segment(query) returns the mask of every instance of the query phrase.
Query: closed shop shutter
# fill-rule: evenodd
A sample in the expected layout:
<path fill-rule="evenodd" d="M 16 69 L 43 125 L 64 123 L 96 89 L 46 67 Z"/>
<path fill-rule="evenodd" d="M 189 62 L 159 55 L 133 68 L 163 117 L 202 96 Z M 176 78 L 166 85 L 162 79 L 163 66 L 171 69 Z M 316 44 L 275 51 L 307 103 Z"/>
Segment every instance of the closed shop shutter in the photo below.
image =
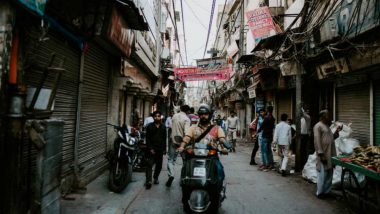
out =
<path fill-rule="evenodd" d="M 74 146 L 75 134 L 76 116 L 77 104 L 78 86 L 80 63 L 80 59 L 81 51 L 77 48 L 69 44 L 57 34 L 53 33 L 46 35 L 46 40 L 40 42 L 39 39 L 40 34 L 35 30 L 31 30 L 28 36 L 25 49 L 27 53 L 27 63 L 29 63 L 25 72 L 25 80 L 28 87 L 37 87 L 41 79 L 43 73 L 40 69 L 36 69 L 35 66 L 46 67 L 49 63 L 51 54 L 54 53 L 56 54 L 55 60 L 52 66 L 58 66 L 63 57 L 65 58 L 63 67 L 65 71 L 62 76 L 57 90 L 52 118 L 60 118 L 64 120 L 64 130 L 62 154 L 62 177 L 72 172 L 73 168 L 72 167 L 74 159 Z M 45 84 L 44 88 L 48 88 L 51 89 L 53 86 L 55 74 L 51 73 Z"/>
<path fill-rule="evenodd" d="M 108 104 L 108 81 L 109 67 L 107 53 L 94 44 L 90 44 L 91 47 L 85 55 L 84 62 L 84 66 L 83 83 L 81 95 L 80 123 L 79 134 L 79 145 L 78 158 L 81 171 L 81 183 L 86 184 L 98 174 L 107 164 L 105 157 L 106 147 L 106 138 L 107 134 L 106 130 Z"/>
<path fill-rule="evenodd" d="M 358 85 L 353 85 L 337 88 L 336 93 L 336 98 L 337 114 L 336 120 L 341 122 L 348 123 L 352 123 L 351 127 L 353 131 L 353 136 L 352 137 L 360 141 L 361 144 L 365 144 L 370 143 L 370 113 L 370 106 L 369 91 L 368 84 L 362 84 Z"/>
<path fill-rule="evenodd" d="M 378 81 L 373 84 L 375 86 L 374 89 L 374 145 L 380 146 L 380 81 Z"/>
<path fill-rule="evenodd" d="M 291 107 L 292 109 L 291 100 L 291 93 L 289 92 L 279 92 L 277 95 L 277 116 L 276 120 L 278 124 L 279 121 L 280 123 L 281 115 L 281 114 L 286 113 L 288 116 L 288 118 L 292 118 L 291 112 L 292 114 Z"/>

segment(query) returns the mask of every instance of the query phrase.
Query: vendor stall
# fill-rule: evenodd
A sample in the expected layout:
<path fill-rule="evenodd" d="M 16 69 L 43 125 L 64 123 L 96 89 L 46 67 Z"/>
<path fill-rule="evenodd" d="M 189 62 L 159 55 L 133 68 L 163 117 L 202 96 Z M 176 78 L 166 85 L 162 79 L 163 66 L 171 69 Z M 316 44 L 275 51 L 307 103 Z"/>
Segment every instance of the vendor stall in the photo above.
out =
<path fill-rule="evenodd" d="M 376 211 L 380 211 L 380 148 L 378 147 L 371 146 L 366 148 L 360 147 L 356 147 L 353 154 L 350 156 L 340 156 L 331 158 L 333 163 L 342 167 L 343 169 L 341 176 L 341 185 L 343 196 L 352 207 L 352 208 L 366 212 Z"/>

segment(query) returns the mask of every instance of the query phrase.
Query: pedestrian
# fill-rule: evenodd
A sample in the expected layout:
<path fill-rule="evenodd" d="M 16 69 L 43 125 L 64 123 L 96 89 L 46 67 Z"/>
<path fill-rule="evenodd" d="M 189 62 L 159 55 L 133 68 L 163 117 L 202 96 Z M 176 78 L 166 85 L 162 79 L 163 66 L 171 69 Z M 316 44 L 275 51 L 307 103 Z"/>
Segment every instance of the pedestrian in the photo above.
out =
<path fill-rule="evenodd" d="M 256 154 L 259 148 L 262 138 L 262 131 L 258 132 L 258 131 L 262 124 L 264 119 L 264 115 L 265 113 L 263 109 L 260 109 L 257 116 L 256 117 L 251 123 L 250 125 L 251 137 L 254 142 L 254 147 L 252 151 L 251 156 L 250 165 L 257 165 L 256 161 L 255 160 Z"/>
<path fill-rule="evenodd" d="M 168 146 L 171 139 L 172 125 L 172 118 L 174 113 L 172 112 L 174 111 L 170 111 L 169 115 L 166 119 L 165 122 L 165 126 L 167 130 L 167 134 Z"/>
<path fill-rule="evenodd" d="M 152 112 L 149 116 L 144 119 L 143 129 L 144 128 L 146 128 L 150 123 L 154 122 L 154 121 L 153 117 Z"/>
<path fill-rule="evenodd" d="M 273 134 L 275 119 L 272 114 L 273 110 L 273 106 L 267 106 L 267 111 L 262 124 L 260 128 L 258 130 L 260 133 L 262 130 L 262 138 L 260 148 L 261 146 L 261 151 L 262 159 L 263 163 L 259 169 L 264 171 L 268 171 L 269 170 L 274 169 L 274 165 L 272 149 L 272 145 L 271 145 L 273 138 Z"/>
<path fill-rule="evenodd" d="M 314 145 L 317 156 L 317 162 L 316 166 L 317 170 L 317 190 L 316 195 L 318 198 L 322 198 L 328 195 L 332 188 L 333 168 L 331 157 L 336 156 L 335 142 L 334 141 L 339 135 L 340 130 L 341 132 L 342 126 L 338 127 L 334 134 L 332 132 L 328 125 L 329 121 L 328 110 L 322 110 L 319 114 L 320 121 L 315 125 L 313 129 L 314 139 Z"/>
<path fill-rule="evenodd" d="M 289 150 L 289 146 L 291 143 L 292 138 L 291 129 L 290 125 L 287 123 L 288 115 L 286 114 L 281 114 L 281 122 L 276 125 L 274 133 L 273 142 L 274 144 L 278 146 L 278 153 L 281 158 L 280 167 L 280 171 L 283 177 L 286 175 L 286 169 L 288 161 Z"/>
<path fill-rule="evenodd" d="M 223 121 L 220 114 L 218 114 L 216 120 L 216 125 L 220 126 L 221 128 L 222 126 Z"/>
<path fill-rule="evenodd" d="M 311 131 L 311 126 L 310 128 L 311 120 L 311 119 L 309 115 L 309 110 L 307 106 L 305 106 L 305 110 L 303 107 L 302 109 L 302 113 L 300 123 L 301 121 L 301 128 L 300 132 L 301 136 L 300 155 L 301 156 L 300 158 L 301 168 L 302 170 L 307 161 L 308 157 L 308 147 Z"/>
<path fill-rule="evenodd" d="M 145 182 L 146 189 L 150 189 L 152 184 L 152 168 L 155 164 L 154 176 L 153 174 L 154 184 L 159 184 L 158 178 L 162 168 L 163 156 L 166 152 L 166 128 L 164 124 L 162 124 L 161 111 L 156 111 L 152 113 L 154 122 L 149 124 L 146 129 L 147 158 L 146 179 L 146 184 Z"/>
<path fill-rule="evenodd" d="M 226 136 L 227 134 L 227 129 L 226 124 L 227 126 L 227 120 L 226 116 L 223 116 L 222 120 L 222 124 L 221 127 L 223 130 L 225 134 Z"/>
<path fill-rule="evenodd" d="M 190 120 L 191 121 L 191 125 L 196 125 L 198 123 L 199 119 L 198 115 L 195 114 L 195 110 L 194 107 L 192 107 L 188 110 L 190 111 L 185 113 L 187 113 Z"/>
<path fill-rule="evenodd" d="M 228 134 L 228 139 L 232 144 L 232 151 L 235 152 L 236 152 L 236 140 L 239 135 L 240 137 L 240 123 L 239 119 L 234 111 L 232 111 L 231 110 L 230 115 L 227 119 L 227 125 L 226 123 Z"/>
<path fill-rule="evenodd" d="M 291 118 L 289 118 L 288 121 L 287 121 L 291 128 L 292 139 L 289 150 L 292 155 L 294 154 L 295 156 L 296 150 L 296 127 Z"/>
<path fill-rule="evenodd" d="M 172 118 L 172 132 L 170 138 L 172 139 L 169 141 L 168 150 L 168 163 L 167 161 L 168 177 L 169 177 L 166 183 L 166 187 L 170 187 L 174 179 L 174 168 L 176 160 L 178 155 L 178 151 L 177 150 L 180 145 L 181 142 L 176 142 L 174 138 L 175 136 L 179 136 L 183 138 L 190 126 L 191 122 L 187 114 L 189 113 L 190 109 L 189 105 L 184 105 L 180 107 L 180 112 L 175 114 Z"/>

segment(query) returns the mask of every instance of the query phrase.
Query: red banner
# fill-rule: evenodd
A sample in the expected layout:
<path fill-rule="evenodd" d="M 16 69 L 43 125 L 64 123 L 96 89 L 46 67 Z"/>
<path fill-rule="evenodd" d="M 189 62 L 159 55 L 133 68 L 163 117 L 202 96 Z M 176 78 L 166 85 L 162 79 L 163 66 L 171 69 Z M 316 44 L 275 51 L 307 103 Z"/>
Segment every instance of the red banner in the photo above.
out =
<path fill-rule="evenodd" d="M 271 35 L 271 31 L 273 31 L 272 35 L 276 34 L 276 28 L 274 24 L 268 7 L 261 7 L 256 9 L 245 13 L 248 20 L 248 23 L 250 27 L 252 33 L 255 40 L 258 41 L 262 38 L 263 38 L 267 37 Z"/>
<path fill-rule="evenodd" d="M 212 80 L 229 80 L 232 72 L 232 67 L 230 66 L 226 66 L 224 67 L 218 67 L 214 69 L 210 69 L 197 67 L 177 68 L 174 69 L 175 78 L 182 81 L 191 81 Z"/>

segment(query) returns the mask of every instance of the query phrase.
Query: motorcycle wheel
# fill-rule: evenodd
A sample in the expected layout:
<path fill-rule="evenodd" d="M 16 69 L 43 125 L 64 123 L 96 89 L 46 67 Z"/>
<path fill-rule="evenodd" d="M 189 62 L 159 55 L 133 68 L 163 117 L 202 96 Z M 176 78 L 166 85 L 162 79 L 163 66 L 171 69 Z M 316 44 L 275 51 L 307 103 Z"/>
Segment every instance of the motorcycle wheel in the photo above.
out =
<path fill-rule="evenodd" d="M 132 165 L 127 163 L 120 163 L 117 171 L 116 167 L 116 163 L 112 163 L 110 167 L 109 175 L 108 186 L 110 190 L 116 193 L 119 193 L 123 191 L 127 185 L 131 180 L 132 174 Z"/>

